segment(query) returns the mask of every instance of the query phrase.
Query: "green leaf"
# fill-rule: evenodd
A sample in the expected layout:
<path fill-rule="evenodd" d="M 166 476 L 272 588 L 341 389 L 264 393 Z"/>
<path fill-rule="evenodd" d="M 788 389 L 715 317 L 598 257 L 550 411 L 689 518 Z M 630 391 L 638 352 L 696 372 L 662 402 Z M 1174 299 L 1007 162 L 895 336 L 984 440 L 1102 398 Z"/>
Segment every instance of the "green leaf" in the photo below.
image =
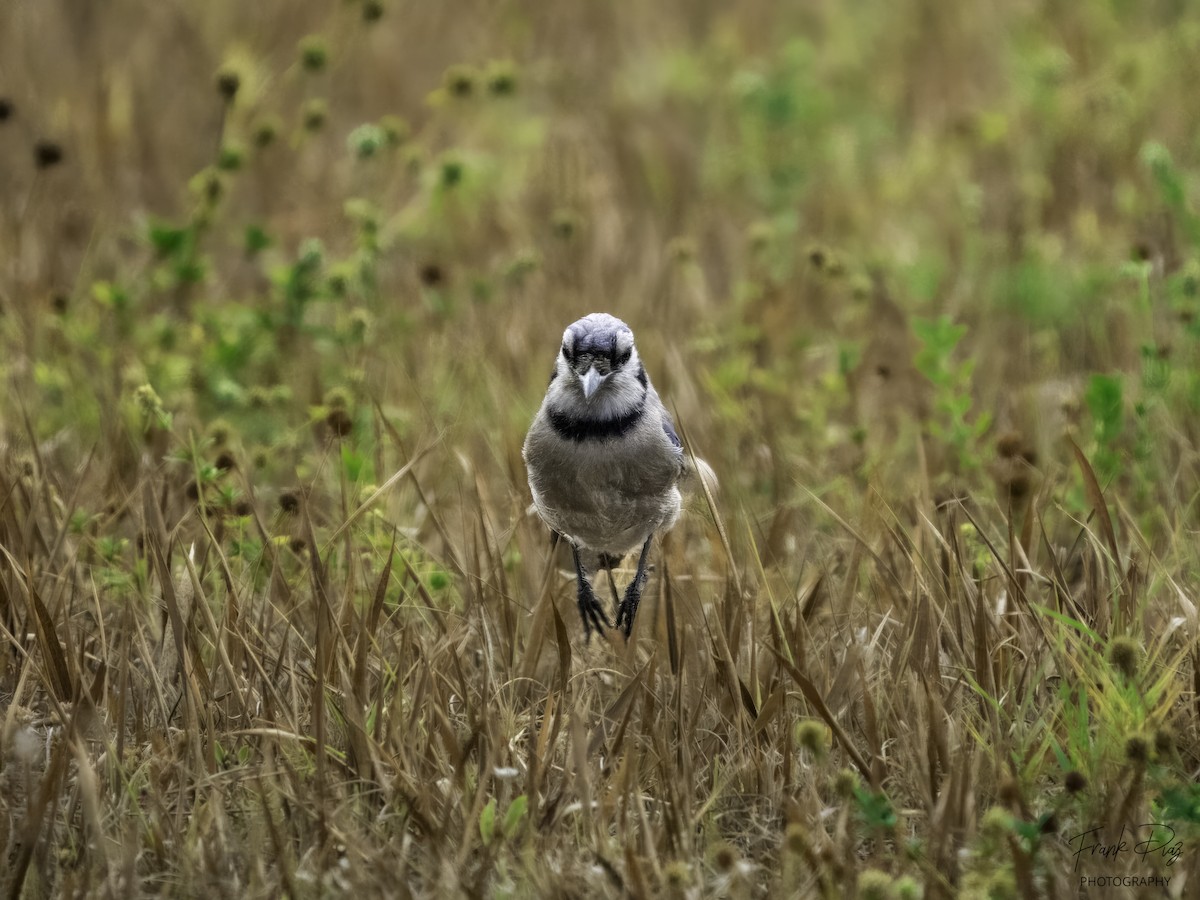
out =
<path fill-rule="evenodd" d="M 246 225 L 244 236 L 244 248 L 247 256 L 254 256 L 271 246 L 271 238 L 261 226 L 254 224 Z"/>
<path fill-rule="evenodd" d="M 870 827 L 879 829 L 888 830 L 894 828 L 898 820 L 896 813 L 887 795 L 883 793 L 877 793 L 858 786 L 855 790 L 855 798 L 859 807 L 858 811 L 864 823 Z"/>
<path fill-rule="evenodd" d="M 204 280 L 207 274 L 207 265 L 203 260 L 189 257 L 178 260 L 172 270 L 177 281 L 182 284 L 199 284 Z"/>
<path fill-rule="evenodd" d="M 343 445 L 341 449 L 341 460 L 346 479 L 352 483 L 358 483 L 362 477 L 368 461 L 365 455 L 354 450 L 347 445 Z"/>
<path fill-rule="evenodd" d="M 1200 785 L 1194 784 L 1182 784 L 1165 788 L 1160 799 L 1164 816 L 1167 820 L 1175 822 L 1185 822 L 1195 825 L 1200 825 Z"/>
<path fill-rule="evenodd" d="M 1143 145 L 1140 152 L 1141 161 L 1152 173 L 1163 201 L 1173 209 L 1180 210 L 1186 206 L 1186 189 L 1168 149 L 1158 142 L 1150 141 Z"/>
<path fill-rule="evenodd" d="M 1085 398 L 1090 413 L 1097 426 L 1097 430 L 1103 439 L 1111 439 L 1122 431 L 1123 391 L 1122 381 L 1119 375 L 1096 374 L 1091 377 Z"/>
<path fill-rule="evenodd" d="M 1051 813 L 1045 812 L 1032 821 L 1015 821 L 1013 827 L 1016 834 L 1023 839 L 1028 847 L 1036 847 L 1045 831 L 1048 823 L 1052 817 Z"/>
<path fill-rule="evenodd" d="M 163 222 L 151 222 L 147 229 L 147 237 L 159 258 L 167 258 L 182 254 L 187 248 L 191 234 L 190 229 L 177 227 Z"/>
<path fill-rule="evenodd" d="M 491 798 L 480 813 L 479 825 L 481 837 L 485 845 L 490 845 L 495 836 L 496 800 Z"/>
<path fill-rule="evenodd" d="M 440 591 L 446 589 L 450 584 L 450 577 L 447 571 L 439 567 L 435 567 L 428 575 L 428 587 L 434 591 Z"/>
<path fill-rule="evenodd" d="M 523 794 L 515 798 L 507 809 L 502 828 L 505 839 L 512 838 L 520 827 L 528 808 L 528 797 Z"/>

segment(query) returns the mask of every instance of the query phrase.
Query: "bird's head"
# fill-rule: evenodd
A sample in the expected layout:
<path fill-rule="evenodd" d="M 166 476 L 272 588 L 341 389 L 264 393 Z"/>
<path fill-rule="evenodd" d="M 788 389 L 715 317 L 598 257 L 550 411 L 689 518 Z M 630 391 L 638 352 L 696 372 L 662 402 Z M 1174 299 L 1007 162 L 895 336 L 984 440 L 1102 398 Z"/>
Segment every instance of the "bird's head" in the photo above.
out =
<path fill-rule="evenodd" d="M 606 313 L 594 313 L 577 320 L 565 330 L 556 370 L 557 374 L 566 375 L 567 389 L 573 392 L 578 389 L 578 396 L 587 404 L 597 403 L 608 394 L 619 393 L 637 383 L 641 366 L 637 355 L 632 330 L 622 321 Z"/>

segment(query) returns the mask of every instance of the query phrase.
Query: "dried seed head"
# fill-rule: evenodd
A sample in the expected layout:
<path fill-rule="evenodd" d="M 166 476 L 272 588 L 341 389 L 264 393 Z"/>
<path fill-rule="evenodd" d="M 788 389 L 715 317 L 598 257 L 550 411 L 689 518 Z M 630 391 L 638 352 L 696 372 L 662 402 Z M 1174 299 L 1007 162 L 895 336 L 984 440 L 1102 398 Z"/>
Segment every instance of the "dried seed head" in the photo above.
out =
<path fill-rule="evenodd" d="M 225 67 L 218 71 L 216 78 L 216 85 L 219 95 L 228 103 L 232 103 L 236 97 L 241 85 L 241 78 L 237 71 L 229 67 Z"/>
<path fill-rule="evenodd" d="M 1182 276 L 1180 286 L 1182 295 L 1189 298 L 1195 298 L 1200 292 L 1200 267 L 1193 261 Z M 1189 311 L 1180 311 L 1181 319 L 1185 312 L 1191 313 L 1190 309 Z M 1194 319 L 1194 312 L 1192 316 Z"/>
<path fill-rule="evenodd" d="M 306 71 L 314 73 L 322 71 L 326 67 L 328 60 L 328 49 L 324 39 L 317 35 L 309 35 L 301 40 L 298 50 L 301 65 Z"/>
<path fill-rule="evenodd" d="M 400 116 L 389 114 L 381 117 L 378 124 L 382 131 L 387 142 L 391 146 L 398 146 L 406 141 L 412 132 L 408 122 Z"/>
<path fill-rule="evenodd" d="M 1007 478 L 1000 481 L 1001 494 L 1008 499 L 1010 503 L 1017 503 L 1029 496 L 1033 486 L 1033 482 L 1027 472 L 1009 472 Z"/>
<path fill-rule="evenodd" d="M 1030 494 L 1032 482 L 1027 472 L 1017 471 L 1004 472 L 1004 477 L 998 480 L 999 485 L 1002 496 L 1013 502 L 1022 500 Z"/>
<path fill-rule="evenodd" d="M 326 123 L 328 116 L 328 103 L 322 98 L 313 98 L 308 101 L 303 108 L 302 121 L 304 129 L 310 132 L 320 131 Z"/>
<path fill-rule="evenodd" d="M 381 19 L 384 13 L 384 4 L 378 0 L 364 0 L 362 11 L 362 17 L 365 22 L 369 23 L 373 23 Z"/>
<path fill-rule="evenodd" d="M 0 123 L 4 122 L 11 118 L 14 114 L 15 108 L 11 101 L 6 98 L 0 98 Z"/>
<path fill-rule="evenodd" d="M 401 155 L 401 162 L 404 170 L 411 175 L 415 175 L 421 172 L 426 163 L 426 155 L 424 149 L 418 145 L 408 145 L 403 148 Z"/>
<path fill-rule="evenodd" d="M 720 841 L 711 849 L 711 857 L 713 864 L 717 871 L 724 874 L 731 872 L 739 860 L 739 855 L 734 847 L 726 842 Z"/>
<path fill-rule="evenodd" d="M 1018 432 L 1014 431 L 1010 431 L 1001 436 L 996 443 L 996 450 L 999 456 L 1005 458 L 1011 458 L 1019 455 L 1025 443 L 1022 435 Z"/>
<path fill-rule="evenodd" d="M 219 151 L 216 165 L 218 169 L 229 172 L 236 171 L 242 168 L 244 161 L 245 153 L 241 146 L 232 142 L 222 146 Z"/>
<path fill-rule="evenodd" d="M 273 401 L 272 391 L 267 387 L 263 385 L 252 385 L 248 394 L 248 401 L 251 408 L 260 409 L 270 406 Z"/>
<path fill-rule="evenodd" d="M 1020 785 L 1017 780 L 1011 777 L 1006 777 L 1000 781 L 998 788 L 998 796 L 1001 801 L 1011 808 L 1020 804 L 1021 800 L 1021 792 Z"/>
<path fill-rule="evenodd" d="M 229 422 L 223 419 L 216 419 L 208 426 L 208 435 L 215 447 L 222 447 L 228 442 L 233 433 L 233 427 Z"/>
<path fill-rule="evenodd" d="M 422 284 L 428 287 L 438 287 L 445 279 L 445 273 L 441 266 L 435 262 L 427 262 L 421 266 L 418 274 Z"/>
<path fill-rule="evenodd" d="M 202 184 L 203 194 L 206 200 L 212 203 L 216 203 L 220 199 L 224 192 L 224 184 L 218 172 L 214 171 L 209 171 Z"/>
<path fill-rule="evenodd" d="M 297 513 L 300 507 L 300 495 L 294 491 L 285 491 L 279 495 L 278 501 L 281 511 L 286 514 L 291 515 Z"/>
<path fill-rule="evenodd" d="M 997 458 L 990 467 L 1001 498 L 1010 502 L 1023 500 L 1033 491 L 1035 471 L 1033 467 L 1037 459 L 1036 451 L 1019 432 L 1012 431 L 1003 435 L 997 440 L 996 447 Z"/>
<path fill-rule="evenodd" d="M 839 771 L 834 781 L 834 790 L 838 796 L 847 799 L 853 797 L 860 784 L 859 775 L 852 769 L 847 768 Z"/>
<path fill-rule="evenodd" d="M 35 143 L 34 154 L 35 165 L 39 170 L 51 168 L 63 162 L 64 154 L 61 145 L 55 142 L 47 140 L 40 140 Z"/>
<path fill-rule="evenodd" d="M 189 190 L 197 197 L 209 205 L 215 205 L 220 199 L 225 191 L 220 171 L 214 166 L 208 166 L 196 173 L 188 183 Z"/>
<path fill-rule="evenodd" d="M 349 315 L 347 324 L 349 333 L 355 340 L 360 342 L 365 341 L 370 334 L 375 320 L 369 310 L 361 308 L 355 308 Z"/>
<path fill-rule="evenodd" d="M 161 399 L 153 387 L 148 384 L 143 384 L 134 389 L 134 400 L 143 416 L 148 418 L 165 416 L 165 411 Z"/>
<path fill-rule="evenodd" d="M 510 96 L 517 91 L 517 72 L 515 64 L 509 61 L 498 61 L 492 63 L 487 70 L 487 89 L 494 96 Z"/>
<path fill-rule="evenodd" d="M 1119 636 L 1112 639 L 1108 649 L 1108 658 L 1113 668 L 1120 672 L 1127 678 L 1134 678 L 1137 674 L 1142 655 L 1142 649 L 1139 643 L 1129 636 Z"/>
<path fill-rule="evenodd" d="M 808 259 L 813 268 L 819 271 L 823 270 L 830 258 L 827 249 L 819 245 L 813 245 L 808 249 L 807 254 Z"/>
<path fill-rule="evenodd" d="M 252 504 L 246 500 L 242 500 L 237 503 L 234 508 L 235 515 L 239 517 L 246 517 L 251 515 L 253 511 Z"/>
<path fill-rule="evenodd" d="M 44 742 L 33 724 L 37 719 L 28 710 L 22 707 L 4 736 L 4 749 L 11 755 L 12 759 L 26 765 L 32 765 L 37 759 L 39 751 L 43 752 Z"/>
<path fill-rule="evenodd" d="M 1149 741 L 1142 735 L 1133 735 L 1126 740 L 1125 749 L 1125 755 L 1127 760 L 1132 764 L 1140 766 L 1148 762 L 1150 758 L 1151 746 Z"/>
<path fill-rule="evenodd" d="M 326 281 L 326 286 L 329 293 L 332 297 L 339 298 L 344 298 L 349 288 L 349 279 L 345 271 L 337 270 L 331 272 Z"/>
<path fill-rule="evenodd" d="M 479 74 L 476 69 L 467 65 L 457 64 L 449 67 L 445 72 L 443 78 L 443 85 L 448 94 L 459 99 L 469 98 L 474 93 L 479 78 Z"/>
<path fill-rule="evenodd" d="M 1006 809 L 1000 806 L 992 806 L 985 813 L 980 824 L 980 832 L 986 838 L 993 841 L 1001 839 L 1012 831 L 1014 820 L 1012 814 Z"/>
<path fill-rule="evenodd" d="M 281 129 L 281 123 L 277 116 L 266 116 L 255 124 L 253 135 L 253 141 L 256 147 L 261 149 L 271 145 L 276 139 Z"/>
<path fill-rule="evenodd" d="M 697 255 L 697 248 L 696 241 L 688 236 L 678 236 L 670 240 L 667 246 L 667 253 L 672 262 L 678 265 L 683 265 L 694 261 Z"/>
<path fill-rule="evenodd" d="M 1085 790 L 1087 786 L 1087 778 L 1077 770 L 1073 770 L 1066 773 L 1064 777 L 1064 786 L 1067 791 L 1072 794 L 1076 794 Z"/>
<path fill-rule="evenodd" d="M 456 187 L 462 180 L 465 171 L 463 164 L 460 160 L 453 158 L 447 158 L 442 161 L 439 180 L 442 186 L 447 189 Z"/>
<path fill-rule="evenodd" d="M 828 730 L 823 724 L 813 719 L 806 719 L 797 724 L 796 731 L 796 736 L 798 744 L 818 759 L 823 759 L 828 745 Z"/>
<path fill-rule="evenodd" d="M 665 883 L 671 888 L 678 889 L 686 887 L 691 883 L 691 871 L 687 863 L 680 860 L 674 860 L 667 864 L 663 870 Z"/>
<path fill-rule="evenodd" d="M 582 218 L 578 213 L 570 209 L 563 208 L 555 211 L 552 217 L 551 227 L 555 236 L 565 241 L 571 239 L 579 233 L 582 227 Z"/>
<path fill-rule="evenodd" d="M 338 407 L 331 410 L 326 416 L 325 421 L 333 433 L 339 438 L 344 437 L 350 434 L 353 428 L 353 420 L 349 413 L 343 408 Z"/>
<path fill-rule="evenodd" d="M 529 275 L 537 270 L 540 264 L 540 260 L 536 253 L 531 251 L 521 251 L 506 266 L 504 276 L 506 280 L 519 284 Z"/>
<path fill-rule="evenodd" d="M 223 472 L 229 471 L 236 468 L 236 461 L 234 455 L 227 450 L 218 455 L 214 463 L 215 467 L 219 470 Z"/>
<path fill-rule="evenodd" d="M 388 142 L 386 134 L 379 125 L 372 123 L 366 123 L 353 129 L 347 138 L 347 145 L 354 156 L 361 160 L 369 159 L 377 155 Z"/>
<path fill-rule="evenodd" d="M 757 221 L 750 226 L 747 237 L 750 248 L 755 252 L 760 252 L 766 249 L 771 243 L 774 237 L 774 227 L 769 221 Z"/>
<path fill-rule="evenodd" d="M 856 300 L 861 301 L 869 299 L 873 295 L 874 287 L 870 277 L 864 274 L 858 274 L 850 279 L 849 285 L 852 297 Z"/>
<path fill-rule="evenodd" d="M 345 388 L 337 387 L 327 391 L 323 399 L 323 405 L 332 409 L 345 409 L 350 406 L 352 398 L 350 393 Z"/>
<path fill-rule="evenodd" d="M 302 555 L 308 550 L 308 545 L 304 539 L 298 536 L 289 539 L 289 548 L 298 555 Z"/>
<path fill-rule="evenodd" d="M 859 873 L 857 881 L 858 895 L 861 900 L 888 900 L 892 886 L 892 878 L 888 873 L 877 869 L 867 869 Z"/>
<path fill-rule="evenodd" d="M 788 852 L 798 855 L 804 854 L 808 844 L 808 835 L 806 830 L 803 825 L 797 822 L 790 823 L 785 832 L 784 845 Z"/>

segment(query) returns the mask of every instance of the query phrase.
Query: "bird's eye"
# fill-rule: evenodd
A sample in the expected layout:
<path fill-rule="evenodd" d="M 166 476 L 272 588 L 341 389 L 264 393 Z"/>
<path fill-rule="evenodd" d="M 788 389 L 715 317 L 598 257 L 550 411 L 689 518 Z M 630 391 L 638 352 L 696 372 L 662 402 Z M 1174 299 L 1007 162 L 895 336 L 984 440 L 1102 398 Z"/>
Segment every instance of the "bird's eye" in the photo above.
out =
<path fill-rule="evenodd" d="M 625 364 L 630 360 L 632 352 L 632 347 L 620 354 L 616 361 L 617 365 L 621 366 Z"/>
<path fill-rule="evenodd" d="M 568 346 L 564 343 L 562 346 L 561 351 L 562 355 L 565 360 L 570 361 L 572 357 Z"/>

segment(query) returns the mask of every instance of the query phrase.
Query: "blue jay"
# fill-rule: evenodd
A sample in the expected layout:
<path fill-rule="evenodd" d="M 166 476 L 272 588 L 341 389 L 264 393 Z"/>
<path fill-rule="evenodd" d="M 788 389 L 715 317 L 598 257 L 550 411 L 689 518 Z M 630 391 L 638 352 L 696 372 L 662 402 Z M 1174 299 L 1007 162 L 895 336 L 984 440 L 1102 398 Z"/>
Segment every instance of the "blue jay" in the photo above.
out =
<path fill-rule="evenodd" d="M 694 471 L 669 416 L 638 357 L 631 329 L 622 321 L 605 313 L 592 313 L 567 327 L 545 397 L 526 438 L 523 451 L 535 509 L 546 524 L 570 543 L 576 575 L 578 607 L 588 639 L 593 628 L 616 627 L 629 637 L 647 576 L 647 558 L 653 535 L 670 529 L 680 516 L 681 486 Z M 617 608 L 615 627 L 597 599 L 580 554 L 591 550 L 610 571 L 612 562 L 641 546 L 636 573 Z M 711 468 L 698 461 L 704 480 L 711 480 Z"/>

